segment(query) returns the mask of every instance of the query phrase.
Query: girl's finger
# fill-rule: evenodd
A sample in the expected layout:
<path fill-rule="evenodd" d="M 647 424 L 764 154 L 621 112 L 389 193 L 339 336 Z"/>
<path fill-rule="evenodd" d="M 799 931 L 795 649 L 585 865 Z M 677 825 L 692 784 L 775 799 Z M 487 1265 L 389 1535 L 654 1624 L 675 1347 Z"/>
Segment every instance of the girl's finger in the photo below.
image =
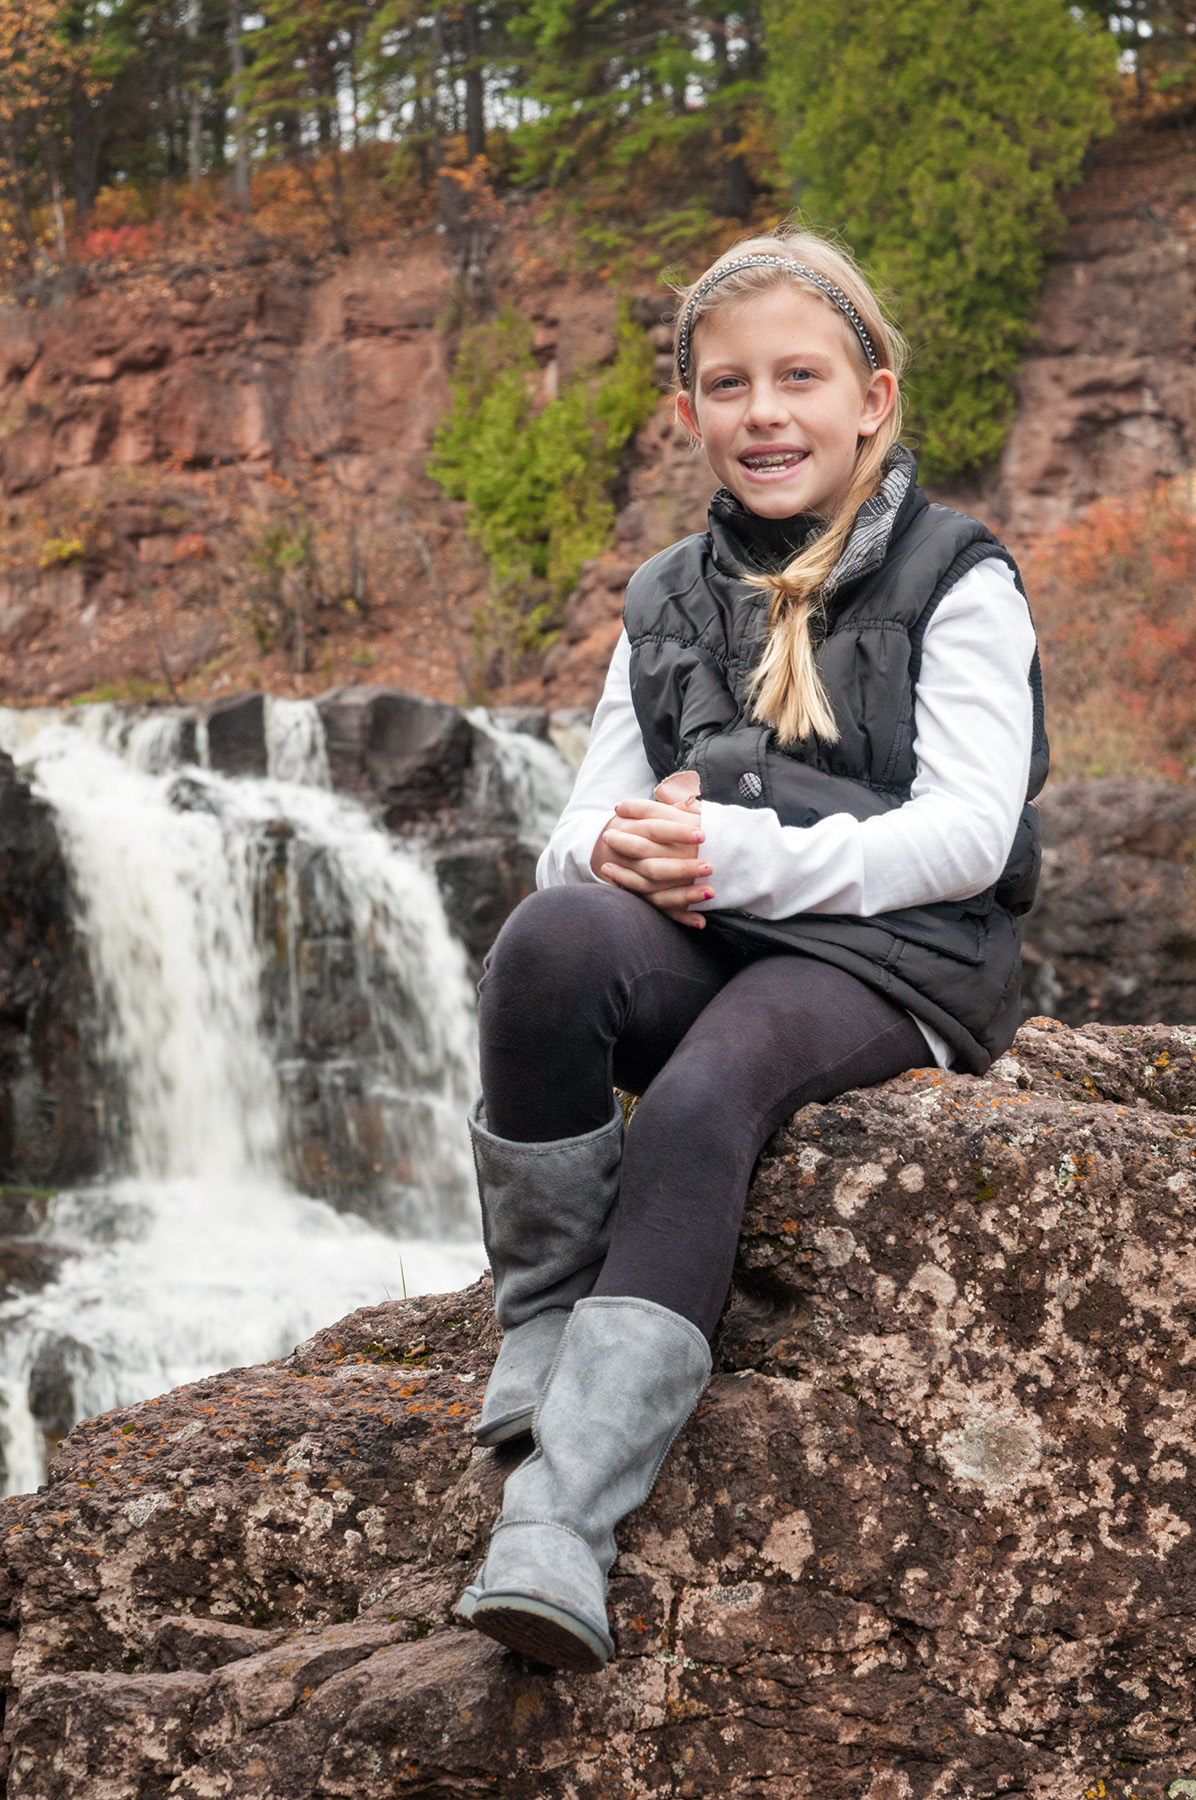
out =
<path fill-rule="evenodd" d="M 692 830 L 697 816 L 694 812 L 648 799 L 629 798 L 618 803 L 614 811 L 621 817 L 629 819 L 670 819 L 683 822 Z"/>
<path fill-rule="evenodd" d="M 653 888 L 666 887 L 673 889 L 703 881 L 712 874 L 709 865 L 694 862 L 660 858 L 648 858 L 635 861 L 633 865 L 635 873 L 644 879 Z M 622 866 L 628 867 L 625 861 Z"/>
<path fill-rule="evenodd" d="M 605 863 L 601 869 L 602 877 L 625 890 L 650 900 L 653 904 L 680 907 L 690 906 L 714 898 L 714 890 L 705 883 L 693 885 L 683 880 L 680 884 L 674 873 L 664 881 L 647 879 L 639 870 L 630 870 L 616 863 Z"/>
<path fill-rule="evenodd" d="M 693 868 L 694 873 L 710 873 L 710 868 L 701 858 L 695 845 L 662 845 L 636 835 L 609 829 L 603 836 L 603 843 L 619 859 L 638 862 L 646 860 L 664 861 Z"/>
<path fill-rule="evenodd" d="M 668 911 L 685 909 L 712 900 L 715 893 L 709 886 L 704 885 L 667 888 L 658 887 L 645 896 L 661 910 Z"/>
<path fill-rule="evenodd" d="M 645 897 L 649 896 L 653 890 L 654 885 L 637 872 L 616 863 L 608 862 L 601 866 L 600 874 L 603 879 L 622 888 L 626 891 Z"/>
<path fill-rule="evenodd" d="M 647 819 L 643 820 L 629 820 L 617 824 L 613 821 L 607 826 L 607 832 L 618 831 L 625 837 L 633 837 L 640 841 L 661 844 L 695 844 L 704 841 L 704 834 L 692 818 L 687 824 L 672 820 Z"/>

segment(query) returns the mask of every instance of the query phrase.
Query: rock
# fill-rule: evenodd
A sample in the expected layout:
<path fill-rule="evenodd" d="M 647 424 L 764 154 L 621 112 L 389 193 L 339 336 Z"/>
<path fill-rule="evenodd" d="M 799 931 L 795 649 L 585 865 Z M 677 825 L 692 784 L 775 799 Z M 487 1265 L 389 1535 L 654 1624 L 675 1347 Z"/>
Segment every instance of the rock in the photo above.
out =
<path fill-rule="evenodd" d="M 1189 202 L 1190 153 L 1179 162 L 1173 132 L 1163 129 L 1121 136 L 1093 150 L 1089 178 L 1065 202 L 1072 221 L 1049 274 L 1029 352 L 1017 377 L 1018 413 L 1001 461 L 994 516 L 1017 536 L 1054 528 L 1078 509 L 1104 494 L 1131 495 L 1187 468 L 1196 457 L 1196 306 L 1192 281 L 1193 219 Z"/>
<path fill-rule="evenodd" d="M 1051 784 L 1041 800 L 1044 858 L 1039 897 L 1024 925 L 1026 1007 L 1078 1025 L 1088 1021 L 1181 1023 L 1196 1019 L 1196 788 L 1158 785 L 1124 778 Z"/>
<path fill-rule="evenodd" d="M 318 700 L 334 787 L 375 805 L 389 829 L 398 829 L 460 805 L 464 797 L 466 778 L 474 753 L 473 732 L 461 709 L 392 688 L 353 686 L 330 690 Z"/>
<path fill-rule="evenodd" d="M 447 841 L 436 853 L 434 865 L 448 917 L 477 971 L 508 915 L 519 902 L 535 890 L 536 854 L 512 833 Z"/>
<path fill-rule="evenodd" d="M 34 796 L 10 757 L 0 751 L 0 1183 L 50 1187 L 95 1176 L 100 1166 L 100 1115 L 110 1075 L 103 1070 L 97 1006 L 85 949 L 73 921 L 69 880 L 49 807 Z M 15 1250 L 5 1276 L 23 1286 L 36 1279 L 36 1257 Z"/>
<path fill-rule="evenodd" d="M 260 693 L 247 693 L 228 697 L 212 703 L 207 712 L 209 759 L 212 768 L 227 776 L 264 776 L 267 772 L 267 752 L 264 696 Z"/>
<path fill-rule="evenodd" d="M 78 1402 L 76 1385 L 80 1377 L 94 1373 L 94 1359 L 89 1349 L 73 1338 L 68 1336 L 44 1341 L 35 1355 L 28 1379 L 28 1400 L 30 1411 L 42 1432 L 52 1444 L 58 1443 L 85 1409 Z"/>
<path fill-rule="evenodd" d="M 390 830 L 422 839 L 435 867 L 449 918 L 476 970 L 509 913 L 535 886 L 535 854 L 522 839 L 518 804 L 491 737 L 458 708 L 386 687 L 350 686 L 332 690 L 319 700 L 333 786 L 370 806 Z M 495 721 L 518 734 L 547 741 L 554 728 L 543 708 L 525 706 L 496 710 Z"/>
<path fill-rule="evenodd" d="M 710 1391 L 671 1452 L 652 1500 L 624 1526 L 610 1593 L 618 1659 L 596 1678 L 553 1675 L 454 1625 L 449 1607 L 479 1558 L 513 1453 L 473 1451 L 467 1433 L 496 1343 L 485 1286 L 355 1313 L 276 1364 L 228 1373 L 74 1428 L 42 1492 L 3 1503 L 0 1537 L 0 1622 L 17 1634 L 5 1724 L 10 1794 L 23 1800 L 170 1795 L 265 1800 L 493 1792 L 509 1800 L 695 1795 L 836 1800 L 1072 1800 L 1087 1791 L 1160 1800 L 1196 1765 L 1196 1495 L 1195 1031 L 1094 1026 L 1082 1032 L 1036 1019 L 984 1081 L 927 1071 L 802 1112 L 771 1143 L 757 1171 Z"/>

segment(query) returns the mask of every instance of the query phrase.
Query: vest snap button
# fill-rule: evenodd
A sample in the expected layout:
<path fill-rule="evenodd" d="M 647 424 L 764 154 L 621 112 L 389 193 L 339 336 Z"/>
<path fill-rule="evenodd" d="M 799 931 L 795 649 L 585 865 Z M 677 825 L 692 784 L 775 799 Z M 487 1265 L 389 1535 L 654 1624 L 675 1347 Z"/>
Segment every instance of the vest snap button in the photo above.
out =
<path fill-rule="evenodd" d="M 738 785 L 739 792 L 745 799 L 754 799 L 759 797 L 763 790 L 763 785 L 760 777 L 756 773 L 748 771 L 744 773 L 740 778 Z"/>

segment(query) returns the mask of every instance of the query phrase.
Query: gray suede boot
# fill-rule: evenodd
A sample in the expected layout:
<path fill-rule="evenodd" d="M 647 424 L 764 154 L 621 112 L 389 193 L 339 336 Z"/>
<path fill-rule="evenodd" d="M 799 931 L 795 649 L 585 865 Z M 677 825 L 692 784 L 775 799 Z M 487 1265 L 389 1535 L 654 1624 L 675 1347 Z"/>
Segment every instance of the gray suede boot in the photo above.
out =
<path fill-rule="evenodd" d="M 505 1334 L 474 1431 L 478 1443 L 490 1447 L 528 1431 L 574 1303 L 591 1292 L 609 1248 L 622 1152 L 623 1118 L 619 1107 L 608 1124 L 589 1134 L 542 1143 L 521 1143 L 499 1138 L 485 1127 L 479 1098 L 469 1116 L 482 1210 L 484 1239 L 494 1279 L 494 1313 Z"/>
<path fill-rule="evenodd" d="M 711 1370 L 710 1349 L 700 1329 L 677 1313 L 644 1299 L 598 1296 L 579 1301 L 574 1308 L 534 1419 L 535 1453 L 509 1476 L 483 1568 L 457 1605 L 458 1616 L 486 1634 L 538 1661 L 588 1673 L 603 1667 L 613 1651 L 605 1604 L 607 1574 L 618 1553 L 613 1534 L 619 1521 L 648 1497 L 667 1451 L 703 1392 Z"/>

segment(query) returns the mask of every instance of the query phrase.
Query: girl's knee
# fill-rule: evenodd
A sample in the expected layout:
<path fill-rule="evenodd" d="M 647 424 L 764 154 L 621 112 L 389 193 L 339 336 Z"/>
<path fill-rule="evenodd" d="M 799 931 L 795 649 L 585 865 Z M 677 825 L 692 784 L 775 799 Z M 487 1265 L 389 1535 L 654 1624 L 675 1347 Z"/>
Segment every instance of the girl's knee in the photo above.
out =
<path fill-rule="evenodd" d="M 639 904 L 631 897 L 607 886 L 559 886 L 537 891 L 521 902 L 504 924 L 485 962 L 481 993 L 494 998 L 501 989 L 504 1006 L 509 998 L 532 990 L 575 993 L 609 972 L 626 928 L 626 907 Z"/>
<path fill-rule="evenodd" d="M 635 1117 L 637 1131 L 689 1147 L 687 1153 L 703 1159 L 711 1155 L 717 1160 L 728 1142 L 739 1135 L 744 1121 L 734 1093 L 729 1093 L 725 1067 L 714 1057 L 707 1059 L 673 1057 L 659 1072 L 640 1101 Z"/>

